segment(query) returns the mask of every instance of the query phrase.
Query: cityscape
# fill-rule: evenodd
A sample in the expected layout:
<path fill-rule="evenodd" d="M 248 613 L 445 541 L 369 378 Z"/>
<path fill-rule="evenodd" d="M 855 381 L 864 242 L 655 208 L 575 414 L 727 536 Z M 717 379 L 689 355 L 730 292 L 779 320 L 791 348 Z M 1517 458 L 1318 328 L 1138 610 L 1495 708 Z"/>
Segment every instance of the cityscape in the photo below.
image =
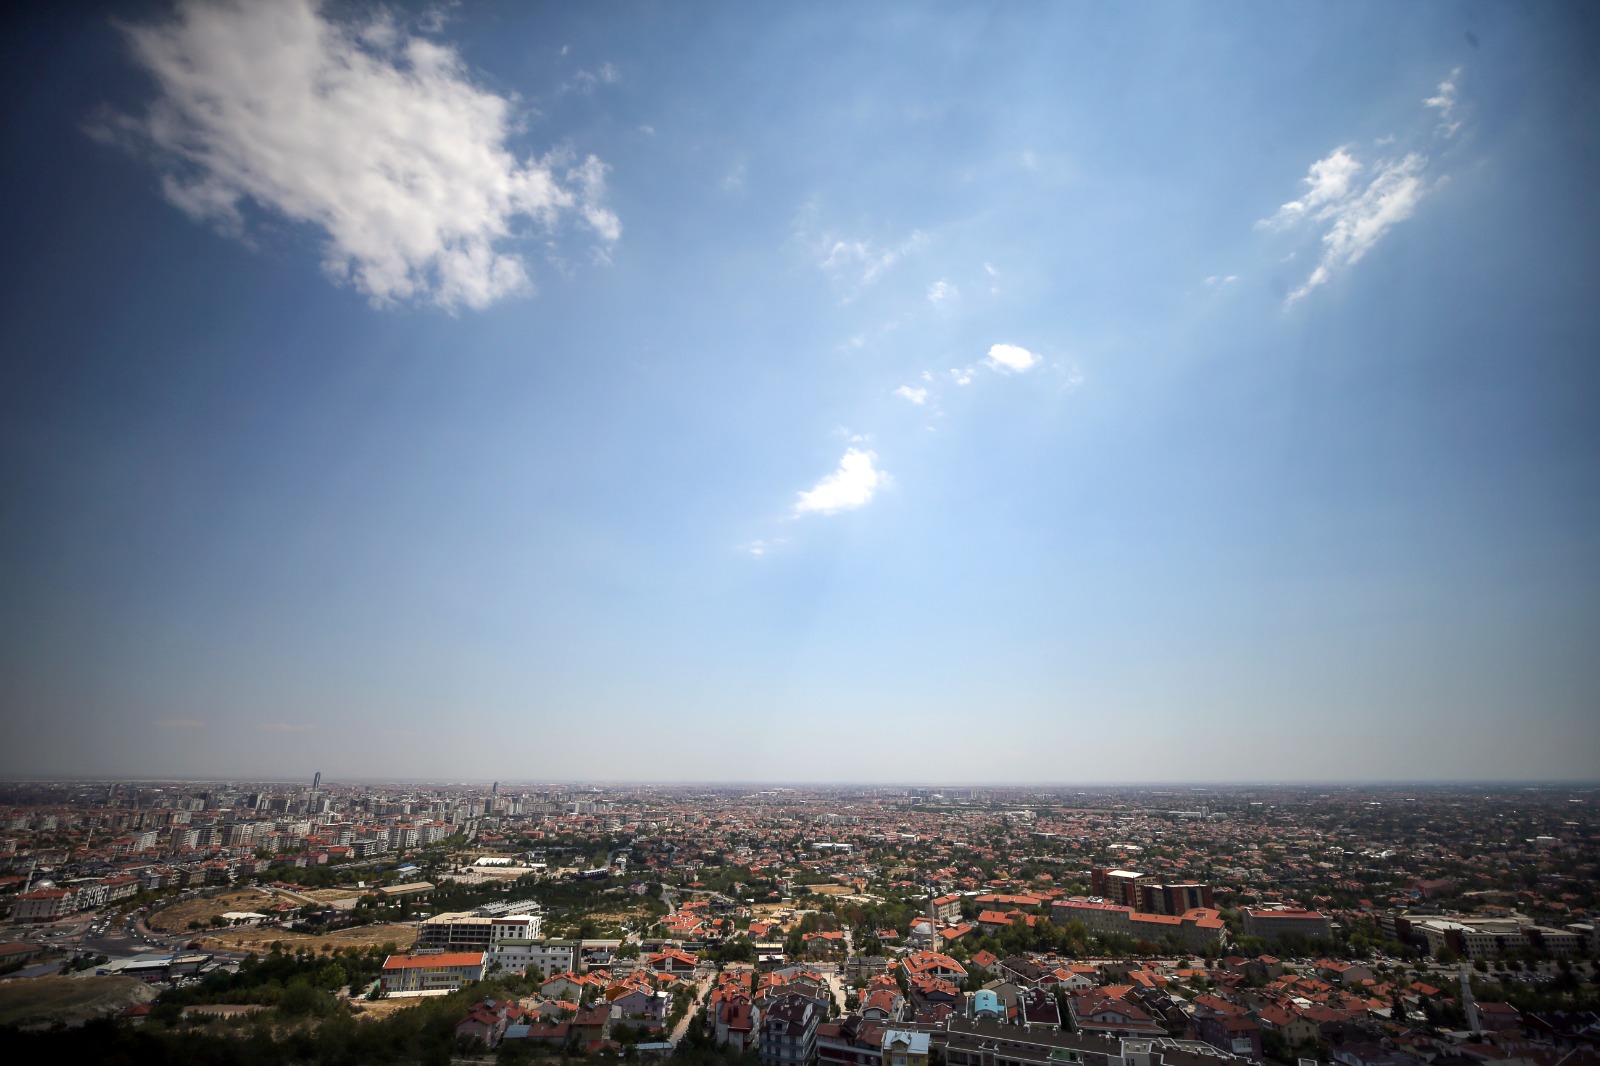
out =
<path fill-rule="evenodd" d="M 1600 1066 L 1600 5 L 1591 0 L 1031 0 L 605 0 L 84 0 L 8 5 L 0 18 L 0 837 L 0 1066 Z"/>
<path fill-rule="evenodd" d="M 1337 1063 L 1341 1066 L 1550 1065 L 1593 1061 L 1600 1024 L 1600 827 L 1595 786 L 1137 786 L 1091 788 L 344 783 L 317 774 L 302 782 L 39 782 L 0 789 L 3 932 L 0 1007 L 19 1039 L 105 1028 L 243 1040 L 283 1026 L 390 1025 L 412 1016 L 411 1038 L 466 1058 L 687 1057 L 777 1065 L 1079 1061 L 1106 1064 Z"/>

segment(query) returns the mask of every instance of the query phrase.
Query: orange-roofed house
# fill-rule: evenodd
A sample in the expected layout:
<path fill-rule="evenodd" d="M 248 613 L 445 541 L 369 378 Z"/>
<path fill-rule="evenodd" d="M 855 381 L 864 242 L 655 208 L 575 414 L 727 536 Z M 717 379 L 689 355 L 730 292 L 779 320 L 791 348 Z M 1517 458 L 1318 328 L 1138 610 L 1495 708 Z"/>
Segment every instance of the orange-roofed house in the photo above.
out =
<path fill-rule="evenodd" d="M 483 976 L 485 954 L 480 952 L 413 955 L 392 955 L 385 959 L 381 978 L 383 991 L 388 994 L 407 994 L 454 991 L 469 983 L 481 980 Z"/>

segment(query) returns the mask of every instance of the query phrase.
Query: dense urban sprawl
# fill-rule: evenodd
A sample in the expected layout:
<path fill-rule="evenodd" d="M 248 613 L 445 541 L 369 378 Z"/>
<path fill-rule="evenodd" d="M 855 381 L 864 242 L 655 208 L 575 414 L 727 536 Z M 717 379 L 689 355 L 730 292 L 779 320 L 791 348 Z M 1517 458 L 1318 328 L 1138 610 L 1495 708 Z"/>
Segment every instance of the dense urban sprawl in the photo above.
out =
<path fill-rule="evenodd" d="M 761 1062 L 765 1066 L 1198 1066 L 1237 1060 L 1376 1066 L 1579 1066 L 1600 1061 L 1595 915 L 1600 906 L 1595 789 L 1540 786 L 990 788 L 621 786 L 330 783 L 31 783 L 0 787 L 1 1023 L 8 1039 L 38 1054 L 131 1047 L 265 1061 L 415 1061 L 459 1054 L 510 1061 L 579 1056 Z"/>

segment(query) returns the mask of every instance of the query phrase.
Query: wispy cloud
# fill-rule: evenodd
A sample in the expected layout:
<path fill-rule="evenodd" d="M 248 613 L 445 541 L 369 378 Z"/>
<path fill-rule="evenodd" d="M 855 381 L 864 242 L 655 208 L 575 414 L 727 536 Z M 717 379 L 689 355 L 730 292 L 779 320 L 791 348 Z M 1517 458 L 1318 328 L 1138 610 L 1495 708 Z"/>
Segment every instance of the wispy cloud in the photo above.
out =
<path fill-rule="evenodd" d="M 1306 280 L 1286 297 L 1285 306 L 1295 303 L 1359 261 L 1391 230 L 1414 214 L 1419 203 L 1438 182 L 1429 177 L 1430 158 L 1422 149 L 1424 139 L 1438 144 L 1438 137 L 1412 136 L 1403 140 L 1392 135 L 1375 143 L 1378 148 L 1397 147 L 1393 153 L 1364 164 L 1349 145 L 1338 147 L 1312 165 L 1302 183 L 1305 190 L 1301 196 L 1282 205 L 1273 215 L 1256 223 L 1257 228 L 1276 232 L 1300 230 L 1320 233 L 1321 255 Z M 1459 68 L 1438 85 L 1437 94 L 1422 101 L 1425 107 L 1439 111 L 1441 121 L 1435 132 L 1446 138 L 1455 136 L 1462 124 L 1457 120 Z M 1399 150 L 1409 142 L 1412 150 Z"/>
<path fill-rule="evenodd" d="M 307 724 L 285 723 L 279 722 L 261 723 L 259 731 L 271 733 L 306 733 L 314 731 L 314 727 Z"/>
<path fill-rule="evenodd" d="M 930 242 L 926 234 L 916 229 L 900 240 L 885 241 L 880 238 L 844 234 L 818 221 L 822 210 L 816 202 L 803 205 L 793 224 L 793 240 L 813 257 L 815 264 L 843 293 L 846 304 L 853 301 L 863 289 L 875 284 L 904 260 L 927 247 Z"/>
<path fill-rule="evenodd" d="M 827 242 L 826 253 L 819 264 L 825 271 L 854 280 L 863 286 L 870 285 L 907 256 L 927 246 L 927 237 L 919 231 L 894 246 L 882 247 L 869 241 L 854 239 L 848 240 L 832 239 Z"/>
<path fill-rule="evenodd" d="M 155 724 L 161 728 L 176 729 L 202 729 L 206 727 L 206 722 L 190 718 L 166 718 L 157 720 Z"/>
<path fill-rule="evenodd" d="M 939 280 L 931 285 L 927 294 L 928 301 L 936 305 L 959 297 L 959 291 L 956 286 L 944 280 Z"/>
<path fill-rule="evenodd" d="M 1452 71 L 1450 77 L 1440 82 L 1435 95 L 1424 100 L 1424 106 L 1438 110 L 1440 114 L 1439 131 L 1448 137 L 1453 136 L 1460 130 L 1461 123 L 1455 116 L 1458 99 L 1458 88 L 1457 83 L 1462 72 L 1459 67 Z"/>
<path fill-rule="evenodd" d="M 1428 188 L 1423 176 L 1427 161 L 1421 153 L 1411 153 L 1401 158 L 1375 165 L 1371 181 L 1357 193 L 1346 195 L 1323 206 L 1312 216 L 1316 222 L 1327 226 L 1321 237 L 1323 252 L 1316 266 L 1303 284 L 1289 295 L 1286 302 L 1292 304 L 1327 282 L 1339 271 L 1353 265 L 1366 255 L 1393 226 L 1411 217 Z"/>
<path fill-rule="evenodd" d="M 123 28 L 135 58 L 155 79 L 159 96 L 143 115 L 111 118 L 93 131 L 148 154 L 160 171 L 164 195 L 186 213 L 238 236 L 245 233 L 248 204 L 321 231 L 326 273 L 382 303 L 427 301 L 448 309 L 481 307 L 532 288 L 524 258 L 507 246 L 530 229 L 547 236 L 568 218 L 580 221 L 605 245 L 618 240 L 621 223 L 604 202 L 605 165 L 593 157 L 577 160 L 562 152 L 520 160 L 506 145 L 516 127 L 515 100 L 473 85 L 455 48 L 407 31 L 383 10 L 359 22 L 332 22 L 312 0 L 206 3 L 184 0 L 169 21 Z M 598 82 L 616 79 L 609 65 L 590 76 Z"/>
<path fill-rule="evenodd" d="M 903 385 L 893 390 L 893 395 L 905 399 L 914 405 L 921 406 L 925 405 L 929 396 L 929 390 L 924 387 L 916 387 Z"/>
<path fill-rule="evenodd" d="M 1007 343 L 998 343 L 991 346 L 984 364 L 1001 373 L 1018 373 L 1025 372 L 1037 365 L 1040 361 L 1039 357 L 1025 348 Z"/>
<path fill-rule="evenodd" d="M 794 509 L 795 516 L 811 513 L 830 514 L 863 506 L 888 482 L 888 475 L 875 467 L 876 453 L 851 446 L 841 459 L 836 471 L 821 479 L 813 489 L 799 493 Z"/>
<path fill-rule="evenodd" d="M 585 93 L 593 92 L 598 86 L 615 84 L 621 77 L 619 70 L 612 63 L 606 62 L 596 70 L 579 69 L 570 82 L 563 86 L 564 90 Z"/>
<path fill-rule="evenodd" d="M 1338 147 L 1325 158 L 1311 164 L 1309 175 L 1301 181 L 1308 189 L 1302 197 L 1283 204 L 1273 216 L 1258 222 L 1256 227 L 1267 229 L 1285 229 L 1309 217 L 1316 217 L 1330 205 L 1343 200 L 1349 195 L 1356 175 L 1362 170 L 1362 166 L 1345 147 Z"/>

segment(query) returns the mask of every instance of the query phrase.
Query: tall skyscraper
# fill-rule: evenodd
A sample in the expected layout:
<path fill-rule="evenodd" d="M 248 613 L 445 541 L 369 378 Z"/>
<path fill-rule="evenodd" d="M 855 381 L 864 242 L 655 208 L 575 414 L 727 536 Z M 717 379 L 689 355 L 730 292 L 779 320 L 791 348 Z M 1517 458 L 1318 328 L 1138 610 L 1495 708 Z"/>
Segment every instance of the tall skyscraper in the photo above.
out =
<path fill-rule="evenodd" d="M 320 771 L 317 771 L 314 775 L 312 791 L 316 791 L 320 790 L 320 784 L 322 775 Z"/>

